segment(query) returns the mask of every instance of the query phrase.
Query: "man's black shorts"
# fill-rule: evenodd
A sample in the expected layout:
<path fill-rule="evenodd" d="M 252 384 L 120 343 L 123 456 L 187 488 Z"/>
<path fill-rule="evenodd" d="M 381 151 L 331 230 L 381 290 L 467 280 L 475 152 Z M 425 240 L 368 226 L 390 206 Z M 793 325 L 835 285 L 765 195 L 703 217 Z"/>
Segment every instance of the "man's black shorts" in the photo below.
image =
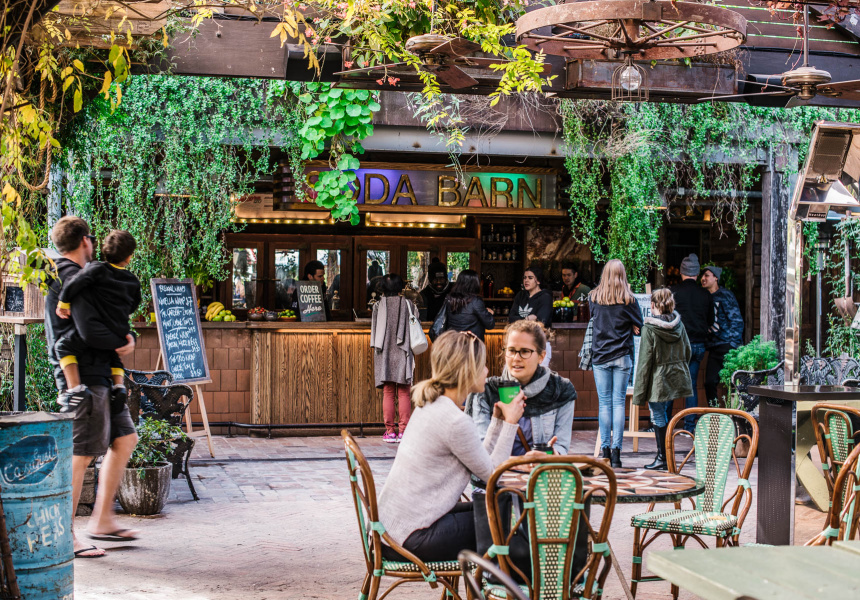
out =
<path fill-rule="evenodd" d="M 137 433 L 127 405 L 120 414 L 112 415 L 110 408 L 110 389 L 105 386 L 90 386 L 92 396 L 91 400 L 81 402 L 75 413 L 73 428 L 73 456 L 99 456 L 105 454 L 114 439 L 135 433 Z"/>

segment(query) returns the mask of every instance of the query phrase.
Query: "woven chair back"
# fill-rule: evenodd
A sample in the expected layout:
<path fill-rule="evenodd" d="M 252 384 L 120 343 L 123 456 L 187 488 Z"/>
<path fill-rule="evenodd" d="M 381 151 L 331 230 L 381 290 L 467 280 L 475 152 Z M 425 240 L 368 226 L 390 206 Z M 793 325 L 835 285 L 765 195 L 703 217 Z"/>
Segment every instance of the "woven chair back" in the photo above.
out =
<path fill-rule="evenodd" d="M 705 512 L 724 512 L 728 504 L 732 502 L 730 513 L 738 517 L 740 527 L 752 503 L 752 490 L 748 480 L 757 454 L 759 435 L 759 427 L 754 417 L 743 411 L 728 409 L 704 408 L 692 408 L 681 411 L 673 417 L 668 426 L 666 449 L 668 467 L 670 471 L 678 473 L 695 456 L 696 479 L 705 484 L 705 492 L 692 500 L 696 509 Z M 690 435 L 683 430 L 676 430 L 677 424 L 682 422 L 689 415 L 700 415 L 694 433 L 693 447 L 679 465 L 675 459 L 675 440 L 678 435 Z M 738 478 L 737 488 L 725 499 L 728 470 L 733 464 Z M 737 443 L 743 438 L 750 444 L 742 469 L 736 451 Z M 739 433 L 735 421 L 745 422 L 750 433 Z"/>
<path fill-rule="evenodd" d="M 464 581 L 472 599 L 480 599 L 484 597 L 480 582 L 477 576 L 479 570 L 484 574 L 491 575 L 504 589 L 506 598 L 514 600 L 529 600 L 515 581 L 492 562 L 469 550 L 464 550 L 459 553 L 458 557 Z"/>
<path fill-rule="evenodd" d="M 381 550 L 381 541 L 380 532 L 370 529 L 368 524 L 379 521 L 376 490 L 371 468 L 353 436 L 346 431 L 342 431 L 342 436 L 344 443 L 348 467 L 351 493 L 356 510 L 364 556 L 369 570 L 374 569 L 374 560 L 379 559 Z"/>
<path fill-rule="evenodd" d="M 538 460 L 522 457 L 510 459 L 497 468 L 487 485 L 487 507 L 494 547 L 507 548 L 513 536 L 524 522 L 529 536 L 532 572 L 530 577 L 517 568 L 503 551 L 497 554 L 500 568 L 508 575 L 515 573 L 529 585 L 529 597 L 535 600 L 568 600 L 574 597 L 571 584 L 584 577 L 583 598 L 592 598 L 603 585 L 611 563 L 606 542 L 617 495 L 615 474 L 607 464 L 589 457 L 568 455 L 542 457 Z M 603 496 L 605 501 L 602 520 L 598 529 L 593 531 L 591 554 L 584 567 L 575 572 L 573 563 L 578 531 L 582 523 L 590 524 L 587 519 L 583 520 L 585 502 L 596 494 Z M 513 516 L 509 529 L 502 521 L 503 515 L 499 508 L 499 499 L 506 494 L 517 496 L 521 502 L 522 514 Z M 517 473 L 534 465 L 525 487 L 500 484 L 501 478 L 511 470 Z M 586 468 L 600 473 L 602 483 L 585 489 L 581 470 Z M 601 559 L 605 564 L 600 568 Z"/>
<path fill-rule="evenodd" d="M 838 475 L 835 479 L 831 496 L 830 506 L 824 530 L 817 536 L 805 545 L 830 545 L 836 541 L 854 540 L 858 538 L 858 529 L 860 529 L 860 471 L 860 464 L 860 446 L 854 448 L 844 461 Z"/>
<path fill-rule="evenodd" d="M 812 419 L 822 467 L 829 490 L 832 495 L 836 478 L 855 445 L 857 432 L 854 428 L 855 423 L 860 422 L 860 410 L 845 406 L 826 403 L 818 403 L 812 407 Z"/>

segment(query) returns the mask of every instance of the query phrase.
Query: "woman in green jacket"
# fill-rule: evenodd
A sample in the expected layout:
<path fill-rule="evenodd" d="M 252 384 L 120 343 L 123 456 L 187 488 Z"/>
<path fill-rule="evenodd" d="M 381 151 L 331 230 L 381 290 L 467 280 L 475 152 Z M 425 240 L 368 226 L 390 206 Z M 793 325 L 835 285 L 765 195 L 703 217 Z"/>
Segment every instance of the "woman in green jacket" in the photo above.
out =
<path fill-rule="evenodd" d="M 671 290 L 662 287 L 652 294 L 651 305 L 652 316 L 644 319 L 634 385 L 633 403 L 639 405 L 648 402 L 655 433 L 658 453 L 653 463 L 646 465 L 647 469 L 666 469 L 667 409 L 676 398 L 683 398 L 692 395 L 689 361 L 691 357 L 691 346 L 680 315 L 674 311 L 675 303 Z"/>

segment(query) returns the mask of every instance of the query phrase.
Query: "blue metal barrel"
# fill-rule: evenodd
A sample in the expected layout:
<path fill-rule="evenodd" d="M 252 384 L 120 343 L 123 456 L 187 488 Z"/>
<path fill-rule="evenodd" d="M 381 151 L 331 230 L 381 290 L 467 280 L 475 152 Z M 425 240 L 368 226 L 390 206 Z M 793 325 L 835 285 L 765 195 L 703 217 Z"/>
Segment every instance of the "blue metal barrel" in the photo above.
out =
<path fill-rule="evenodd" d="M 74 593 L 72 518 L 72 415 L 28 412 L 24 413 L 0 413 L 0 490 L 12 552 L 15 571 L 23 600 L 72 600 Z"/>

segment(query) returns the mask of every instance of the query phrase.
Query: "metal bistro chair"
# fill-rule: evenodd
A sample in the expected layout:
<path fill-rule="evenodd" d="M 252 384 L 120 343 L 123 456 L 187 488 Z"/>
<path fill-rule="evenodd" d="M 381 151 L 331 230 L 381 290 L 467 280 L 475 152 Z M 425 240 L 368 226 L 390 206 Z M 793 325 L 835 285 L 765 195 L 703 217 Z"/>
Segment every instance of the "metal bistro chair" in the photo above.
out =
<path fill-rule="evenodd" d="M 372 471 L 357 442 L 347 430 L 342 431 L 349 472 L 350 485 L 357 516 L 367 570 L 358 600 L 377 600 L 382 576 L 392 577 L 397 579 L 379 598 L 383 598 L 400 585 L 411 582 L 427 583 L 434 589 L 443 585 L 442 598 L 449 597 L 462 600 L 457 591 L 460 574 L 460 565 L 457 560 L 438 562 L 423 562 L 390 538 L 379 518 L 375 486 Z M 407 559 L 411 562 L 390 561 L 382 557 L 382 541 Z"/>
<path fill-rule="evenodd" d="M 780 385 L 784 383 L 784 360 L 773 368 L 759 371 L 749 371 L 739 370 L 734 372 L 731 379 L 732 385 L 737 391 L 743 407 L 745 411 L 753 413 L 757 409 L 760 400 L 759 396 L 747 393 L 747 389 L 751 386 L 766 385 Z"/>
<path fill-rule="evenodd" d="M 172 375 L 166 371 L 157 371 L 153 372 L 126 370 L 125 383 L 128 390 L 128 405 L 133 420 L 136 424 L 140 419 L 149 417 L 156 420 L 165 421 L 172 425 L 181 426 L 183 417 L 193 398 L 193 391 L 191 387 L 183 384 L 174 384 Z M 188 463 L 196 441 L 188 435 L 172 440 L 173 448 L 167 459 L 173 465 L 172 478 L 176 479 L 180 475 L 184 475 L 195 502 L 199 498 L 193 485 Z"/>
<path fill-rule="evenodd" d="M 742 526 L 752 504 L 753 494 L 748 480 L 756 456 L 760 429 L 754 418 L 746 412 L 731 409 L 691 408 L 682 411 L 674 416 L 668 426 L 668 431 L 673 433 L 666 439 L 666 454 L 669 472 L 679 473 L 695 454 L 696 480 L 705 483 L 705 493 L 690 499 L 694 508 L 683 510 L 679 501 L 674 508 L 655 510 L 652 502 L 647 512 L 633 517 L 631 525 L 635 528 L 631 590 L 635 597 L 638 583 L 660 581 L 659 577 L 642 578 L 642 558 L 644 550 L 662 535 L 669 535 L 674 549 L 682 549 L 691 537 L 704 548 L 708 547 L 700 536 L 714 536 L 716 547 L 737 546 Z M 693 438 L 693 446 L 680 464 L 676 466 L 674 444 L 676 435 L 686 435 Z M 694 436 L 682 429 L 675 431 L 675 426 L 689 414 L 700 414 Z M 729 466 L 733 461 L 739 478 L 736 490 L 724 501 Z M 749 449 L 742 471 L 735 451 L 738 441 L 743 439 L 749 442 Z M 732 417 L 747 420 L 752 433 L 736 435 L 736 427 Z M 679 587 L 672 585 L 672 596 L 677 599 Z"/>
<path fill-rule="evenodd" d="M 860 446 L 856 446 L 842 463 L 838 476 L 835 479 L 833 488 L 831 492 L 831 502 L 824 530 L 814 538 L 804 545 L 810 546 L 829 545 L 836 541 L 853 540 L 857 537 L 860 520 L 860 478 L 858 472 L 858 458 L 860 458 Z"/>
<path fill-rule="evenodd" d="M 615 474 L 607 464 L 589 457 L 567 455 L 542 457 L 538 459 L 520 457 L 509 459 L 496 469 L 488 482 L 486 500 L 493 544 L 486 558 L 496 558 L 502 571 L 510 577 L 515 575 L 526 583 L 519 587 L 532 600 L 564 600 L 602 598 L 604 583 L 612 565 L 607 539 L 617 496 Z M 531 560 L 531 578 L 522 572 L 508 556 L 509 544 L 524 521 L 528 532 Z M 586 522 L 592 539 L 590 555 L 579 572 L 572 571 L 579 525 Z M 596 493 L 602 494 L 605 501 L 600 527 L 594 532 L 584 514 L 585 504 Z M 520 499 L 522 511 L 518 518 L 511 516 L 510 532 L 505 534 L 504 517 L 498 503 L 503 494 L 511 494 Z M 529 467 L 534 463 L 538 464 L 529 474 L 525 489 L 502 481 L 505 475 Z M 605 474 L 606 484 L 585 489 L 580 469 L 586 467 Z M 508 599 L 504 586 L 484 581 L 483 596 L 490 600 Z M 481 581 L 482 571 L 479 564 L 476 578 Z"/>
<path fill-rule="evenodd" d="M 822 467 L 829 492 L 833 494 L 835 481 L 842 467 L 856 444 L 860 431 L 855 430 L 855 424 L 860 421 L 860 410 L 841 405 L 825 403 L 818 403 L 813 406 L 811 414 Z"/>
<path fill-rule="evenodd" d="M 458 557 L 463 577 L 467 590 L 473 599 L 484 599 L 482 588 L 475 574 L 479 571 L 491 574 L 501 585 L 506 593 L 506 598 L 516 600 L 529 600 L 518 584 L 491 561 L 480 556 L 476 553 L 469 550 L 464 550 L 459 553 Z"/>

